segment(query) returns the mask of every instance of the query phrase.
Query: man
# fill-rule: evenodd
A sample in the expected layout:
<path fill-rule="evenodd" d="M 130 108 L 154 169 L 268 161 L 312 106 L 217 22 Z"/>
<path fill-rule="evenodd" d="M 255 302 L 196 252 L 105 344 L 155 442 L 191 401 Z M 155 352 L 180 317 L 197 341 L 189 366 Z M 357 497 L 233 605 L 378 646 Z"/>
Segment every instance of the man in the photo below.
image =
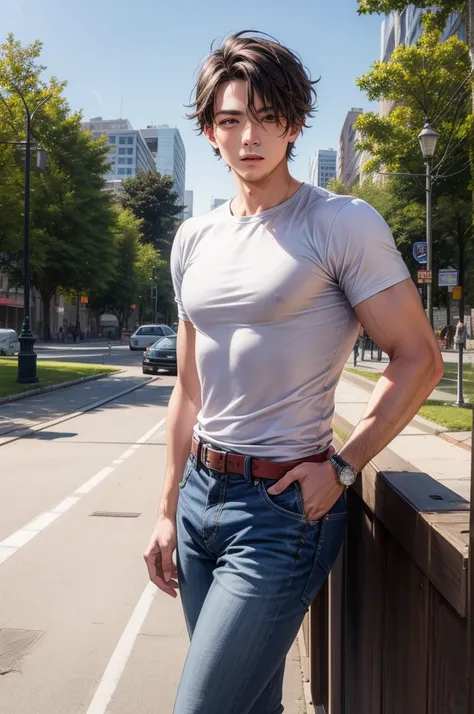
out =
<path fill-rule="evenodd" d="M 282 712 L 282 683 L 285 658 L 308 608 L 335 561 L 345 531 L 344 487 L 353 483 L 363 466 L 392 440 L 411 419 L 443 374 L 441 357 L 415 288 L 384 220 L 363 201 L 332 194 L 294 179 L 287 168 L 295 143 L 315 105 L 314 85 L 297 55 L 275 41 L 259 34 L 239 33 L 226 39 L 205 61 L 200 72 L 192 117 L 232 172 L 237 188 L 237 197 L 205 216 L 189 219 L 179 229 L 172 250 L 172 271 L 178 307 L 178 378 L 169 405 L 167 428 L 167 469 L 156 526 L 144 555 L 152 582 L 175 598 L 178 582 L 191 642 L 175 705 L 175 714 L 276 714 Z M 373 393 L 364 416 L 339 454 L 333 454 L 331 424 L 334 407 L 334 391 L 359 330 L 359 322 L 391 360 Z M 171 560 L 177 543 L 178 567 Z"/>

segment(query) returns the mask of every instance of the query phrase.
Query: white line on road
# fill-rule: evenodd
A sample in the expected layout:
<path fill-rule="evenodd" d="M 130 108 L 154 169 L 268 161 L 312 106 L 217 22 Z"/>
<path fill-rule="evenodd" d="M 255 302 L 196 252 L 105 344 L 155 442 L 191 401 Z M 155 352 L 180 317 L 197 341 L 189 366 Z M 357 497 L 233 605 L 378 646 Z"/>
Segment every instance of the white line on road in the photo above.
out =
<path fill-rule="evenodd" d="M 116 466 L 112 465 L 103 468 L 74 491 L 72 495 L 66 498 L 50 510 L 44 512 L 0 542 L 0 565 L 46 528 L 58 518 L 65 513 L 79 501 L 81 497 L 89 493 L 104 480 L 115 470 Z M 130 456 L 165 425 L 166 417 L 136 441 L 136 449 L 127 449 L 131 453 L 126 454 Z M 123 454 L 118 460 L 121 464 L 124 458 Z M 112 464 L 118 462 L 114 460 Z"/>
<path fill-rule="evenodd" d="M 157 591 L 156 586 L 150 582 L 145 588 L 123 632 L 108 664 L 86 714 L 104 714 L 112 697 L 132 651 L 136 639 L 145 620 Z"/>

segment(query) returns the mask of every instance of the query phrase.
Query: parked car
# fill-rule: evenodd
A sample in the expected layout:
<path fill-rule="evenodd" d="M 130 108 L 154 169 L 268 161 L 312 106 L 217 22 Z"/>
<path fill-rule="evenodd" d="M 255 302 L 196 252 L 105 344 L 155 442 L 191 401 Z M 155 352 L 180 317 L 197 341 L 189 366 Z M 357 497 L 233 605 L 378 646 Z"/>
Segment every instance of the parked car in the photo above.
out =
<path fill-rule="evenodd" d="M 5 328 L 0 328 L 0 355 L 7 355 L 11 356 L 15 354 L 18 350 L 18 338 L 17 334 L 13 329 Z"/>
<path fill-rule="evenodd" d="M 150 347 L 145 350 L 142 362 L 143 374 L 156 374 L 159 369 L 165 369 L 174 374 L 177 374 L 177 335 L 163 337 L 158 340 Z"/>
<path fill-rule="evenodd" d="M 171 336 L 176 334 L 171 328 L 163 324 L 157 324 L 153 325 L 144 325 L 140 327 L 131 335 L 129 344 L 130 350 L 143 350 L 154 343 L 160 337 L 167 336 Z"/>

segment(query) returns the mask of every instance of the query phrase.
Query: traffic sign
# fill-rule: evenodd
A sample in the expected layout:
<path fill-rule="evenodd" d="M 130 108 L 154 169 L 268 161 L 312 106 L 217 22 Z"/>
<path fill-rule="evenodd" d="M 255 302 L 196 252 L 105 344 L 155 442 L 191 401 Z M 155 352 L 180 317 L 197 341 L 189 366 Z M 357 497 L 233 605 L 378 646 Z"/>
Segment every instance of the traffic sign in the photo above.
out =
<path fill-rule="evenodd" d="M 454 300 L 458 300 L 462 299 L 462 288 L 461 286 L 457 286 L 453 288 L 453 295 L 452 295 Z"/>
<path fill-rule="evenodd" d="M 432 271 L 430 270 L 418 270 L 418 283 L 431 283 L 432 281 Z"/>
<path fill-rule="evenodd" d="M 416 242 L 413 246 L 413 255 L 414 259 L 418 261 L 421 264 L 427 264 L 427 242 Z"/>
<path fill-rule="evenodd" d="M 81 296 L 80 300 L 81 304 L 88 304 L 88 296 Z"/>
<path fill-rule="evenodd" d="M 458 282 L 458 274 L 457 270 L 451 269 L 443 269 L 439 271 L 439 280 L 438 285 L 441 287 L 457 286 Z"/>

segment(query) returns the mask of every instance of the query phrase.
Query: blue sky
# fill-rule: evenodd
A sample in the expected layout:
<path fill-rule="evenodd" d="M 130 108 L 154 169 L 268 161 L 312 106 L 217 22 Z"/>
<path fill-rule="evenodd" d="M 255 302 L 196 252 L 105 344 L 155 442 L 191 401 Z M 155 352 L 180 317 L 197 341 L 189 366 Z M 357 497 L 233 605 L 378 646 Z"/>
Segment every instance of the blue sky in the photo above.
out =
<path fill-rule="evenodd" d="M 223 163 L 215 158 L 205 138 L 196 136 L 192 122 L 186 119 L 184 104 L 189 103 L 197 67 L 208 52 L 212 41 L 232 32 L 243 29 L 260 30 L 273 35 L 300 55 L 314 78 L 322 76 L 318 86 L 319 112 L 297 144 L 297 157 L 292 165 L 292 175 L 301 180 L 309 180 L 308 159 L 318 148 L 337 148 L 340 129 L 347 112 L 354 105 L 369 109 L 370 105 L 355 84 L 355 79 L 367 70 L 380 53 L 381 17 L 358 17 L 356 0 L 225 0 L 215 2 L 190 0 L 80 0 L 0 0 L 0 35 L 3 39 L 9 31 L 24 43 L 39 39 L 45 44 L 42 58 L 48 73 L 68 82 L 66 94 L 72 109 L 82 110 L 85 117 L 118 118 L 123 99 L 123 114 L 136 129 L 151 123 L 165 123 L 179 128 L 186 148 L 186 188 L 194 190 L 194 214 L 209 211 L 211 196 L 228 198 L 234 195 L 232 179 Z"/>

